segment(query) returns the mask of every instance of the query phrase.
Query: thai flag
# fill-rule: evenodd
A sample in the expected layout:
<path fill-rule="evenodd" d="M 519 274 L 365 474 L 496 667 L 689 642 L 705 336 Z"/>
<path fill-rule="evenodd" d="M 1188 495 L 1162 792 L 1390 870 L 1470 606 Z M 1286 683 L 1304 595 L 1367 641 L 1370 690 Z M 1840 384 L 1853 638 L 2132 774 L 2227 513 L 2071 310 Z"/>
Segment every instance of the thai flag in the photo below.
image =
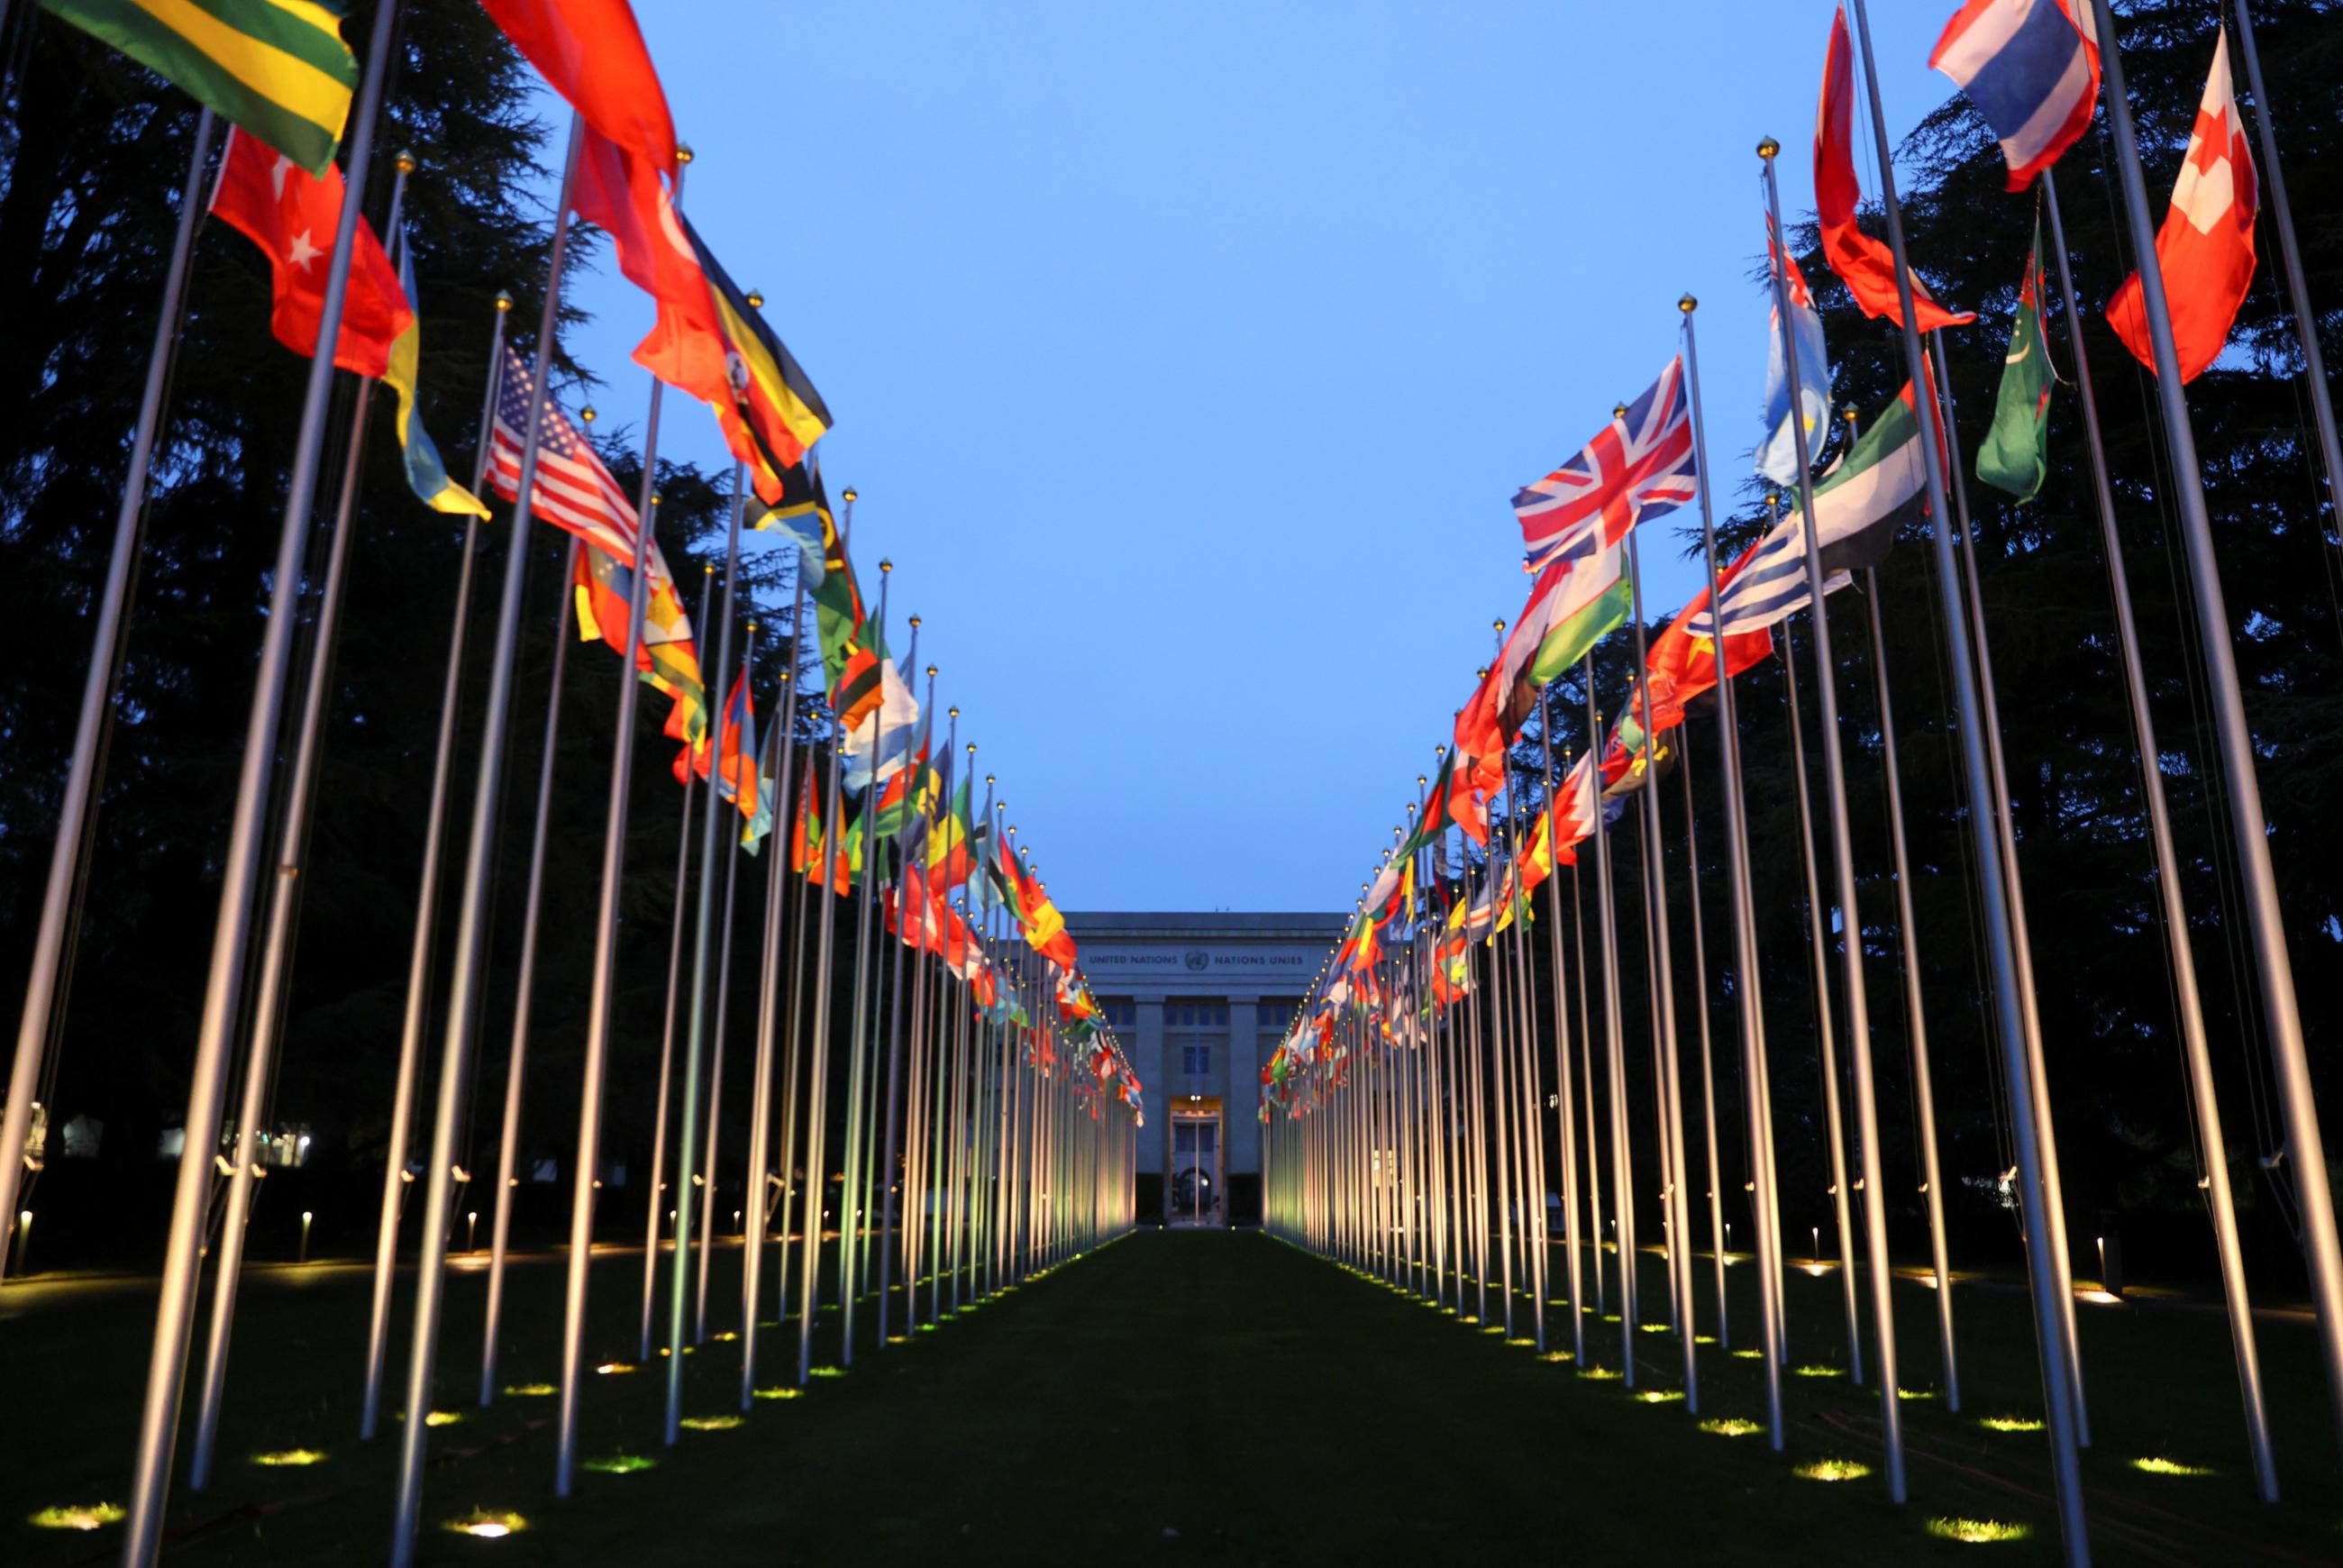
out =
<path fill-rule="evenodd" d="M 2099 85 L 2099 62 L 2090 0 L 1968 0 L 1947 25 L 1928 62 L 1960 85 L 1999 139 L 2009 168 L 2008 189 L 2022 189 L 2086 133 L 2093 116 Z"/>

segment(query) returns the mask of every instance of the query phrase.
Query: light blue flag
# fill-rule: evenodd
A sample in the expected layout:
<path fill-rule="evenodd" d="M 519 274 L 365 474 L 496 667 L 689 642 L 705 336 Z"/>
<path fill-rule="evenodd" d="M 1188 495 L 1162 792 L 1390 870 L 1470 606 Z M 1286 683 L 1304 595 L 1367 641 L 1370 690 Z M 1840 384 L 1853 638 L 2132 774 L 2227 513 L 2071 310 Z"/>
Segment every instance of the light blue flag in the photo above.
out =
<path fill-rule="evenodd" d="M 1811 293 L 1795 260 L 1772 235 L 1769 223 L 1769 242 L 1782 268 L 1798 357 L 1800 405 L 1811 457 L 1819 455 L 1828 420 L 1829 372 L 1823 330 Z M 1787 367 L 1778 307 L 1769 320 L 1767 382 L 1762 420 L 1765 433 L 1755 450 L 1756 473 L 1776 484 L 1792 485 L 1800 477 L 1796 456 L 1796 431 L 1792 423 Z"/>

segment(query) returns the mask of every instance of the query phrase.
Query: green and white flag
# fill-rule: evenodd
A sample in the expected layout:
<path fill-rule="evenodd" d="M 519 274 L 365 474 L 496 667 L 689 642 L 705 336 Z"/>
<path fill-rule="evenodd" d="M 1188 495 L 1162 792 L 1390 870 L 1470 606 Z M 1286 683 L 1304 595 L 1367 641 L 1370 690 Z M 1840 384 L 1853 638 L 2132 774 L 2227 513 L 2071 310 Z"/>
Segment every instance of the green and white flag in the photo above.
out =
<path fill-rule="evenodd" d="M 321 176 L 332 163 L 358 77 L 355 58 L 339 34 L 344 0 L 39 0 L 44 8 L 161 75 L 313 176 Z"/>
<path fill-rule="evenodd" d="M 1992 425 L 1976 457 L 1978 478 L 2025 500 L 2037 494 L 2046 473 L 2046 434 L 2050 398 L 2056 379 L 2049 365 L 2041 302 L 2044 290 L 2038 221 L 2035 243 L 2029 256 Z"/>

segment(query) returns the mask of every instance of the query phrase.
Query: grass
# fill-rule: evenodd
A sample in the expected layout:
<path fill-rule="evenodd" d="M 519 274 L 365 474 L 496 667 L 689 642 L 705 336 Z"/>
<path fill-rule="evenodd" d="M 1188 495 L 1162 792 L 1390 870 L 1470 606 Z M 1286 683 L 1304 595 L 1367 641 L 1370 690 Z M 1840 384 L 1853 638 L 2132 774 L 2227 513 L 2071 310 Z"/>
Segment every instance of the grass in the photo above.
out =
<path fill-rule="evenodd" d="M 1633 1335 L 1644 1404 L 1617 1386 L 1618 1330 L 1587 1335 L 1609 1381 L 1500 1353 L 1410 1300 L 1258 1234 L 1146 1232 L 1114 1244 L 906 1349 L 884 1348 L 866 1309 L 850 1374 L 796 1397 L 796 1320 L 759 1334 L 757 1399 L 737 1429 L 661 1447 L 669 1361 L 583 1382 L 580 1452 L 588 1461 L 570 1499 L 554 1498 L 551 1401 L 514 1397 L 475 1410 L 481 1278 L 452 1276 L 437 1404 L 466 1412 L 464 1425 L 430 1431 L 418 1564 L 692 1563 L 742 1561 L 1439 1562 L 1552 1555 L 1574 1540 L 1604 1563 L 1903 1562 L 2013 1540 L 2002 1554 L 2031 1563 L 2056 1547 L 2043 1441 L 1985 1427 L 2038 1407 L 2025 1300 L 1974 1286 L 1960 1291 L 1963 1412 L 1936 1399 L 1906 1405 L 1913 1502 L 1899 1511 L 1882 1497 L 1875 1390 L 1841 1377 L 1785 1380 L 1788 1451 L 1776 1455 L 1752 1418 L 1765 1410 L 1762 1367 L 1711 1350 L 1700 1356 L 1699 1412 L 1673 1399 L 1682 1347 L 1659 1336 Z M 2238 1433 L 2225 1327 L 2215 1314 L 2106 1311 L 2083 1319 L 2097 1447 L 2084 1460 L 2102 1559 L 2270 1563 L 2335 1557 L 2336 1526 L 2316 1351 L 2306 1325 L 2266 1322 L 2262 1338 L 2287 1503 L 2257 1503 Z M 381 1561 L 390 1513 L 396 1423 L 370 1444 L 355 1435 L 367 1280 L 357 1269 L 249 1280 L 220 1442 L 228 1455 L 205 1497 L 173 1496 L 172 1567 Z M 95 1504 L 123 1500 L 153 1308 L 151 1282 L 68 1289 L 0 1290 L 9 1399 L 39 1418 L 0 1433 L 0 1563 L 32 1568 L 113 1561 L 121 1534 Z M 517 1388 L 558 1381 L 559 1267 L 537 1264 L 511 1276 L 501 1365 Z M 598 1258 L 588 1362 L 634 1360 L 640 1261 Z M 1794 1365 L 1844 1356 L 1835 1282 L 1796 1279 L 1788 1307 Z M 729 1342 L 682 1361 L 686 1409 L 709 1414 L 738 1408 L 742 1344 Z M 1902 1285 L 1905 1375 L 1925 1387 L 1937 1373 L 1927 1295 Z M 1795 1468 L 1834 1459 L 1872 1472 L 1829 1486 L 1801 1483 Z M 2133 1467 L 2135 1456 L 2177 1455 L 2215 1473 L 2185 1480 Z M 307 1450 L 332 1454 L 327 1465 L 262 1468 L 247 1456 Z M 820 1366 L 843 1366 L 833 1314 L 823 1314 L 813 1349 Z M 1548 1342 L 1571 1343 L 1566 1312 L 1549 1314 Z M 1756 1320 L 1735 1298 L 1735 1342 Z M 721 1252 L 710 1303 L 729 1296 Z M 1656 1264 L 1644 1298 L 1665 1302 Z M 1384 1459 L 1404 1449 L 1406 1483 Z M 45 1509 L 72 1523 L 35 1527 Z"/>

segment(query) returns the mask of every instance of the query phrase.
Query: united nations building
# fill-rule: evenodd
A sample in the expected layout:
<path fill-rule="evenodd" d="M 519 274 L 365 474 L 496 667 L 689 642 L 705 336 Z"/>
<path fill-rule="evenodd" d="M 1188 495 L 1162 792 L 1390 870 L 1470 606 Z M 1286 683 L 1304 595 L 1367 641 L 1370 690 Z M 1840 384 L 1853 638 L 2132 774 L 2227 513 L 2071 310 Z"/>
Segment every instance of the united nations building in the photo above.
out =
<path fill-rule="evenodd" d="M 1137 1216 L 1174 1225 L 1252 1224 L 1261 1221 L 1260 1075 L 1312 978 L 1346 929 L 1339 915 L 1270 913 L 1068 913 L 1066 925 L 1080 945 L 1082 969 L 1092 992 L 1145 1087 L 1148 1124 L 1138 1135 Z"/>

